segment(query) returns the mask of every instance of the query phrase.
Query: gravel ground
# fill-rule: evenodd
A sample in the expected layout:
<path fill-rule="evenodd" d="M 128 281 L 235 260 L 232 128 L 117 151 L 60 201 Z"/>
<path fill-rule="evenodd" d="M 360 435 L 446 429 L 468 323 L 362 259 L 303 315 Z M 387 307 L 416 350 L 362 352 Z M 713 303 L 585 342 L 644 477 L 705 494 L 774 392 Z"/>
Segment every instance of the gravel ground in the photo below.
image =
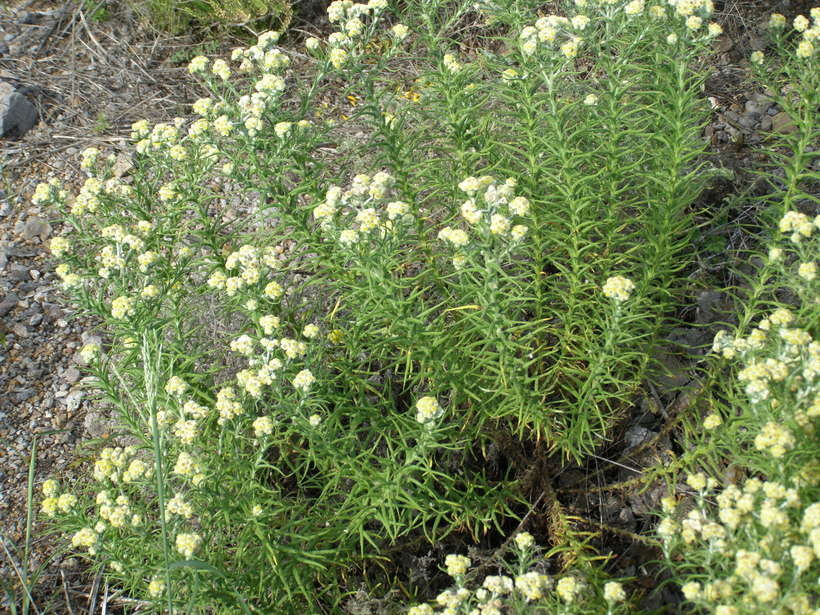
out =
<path fill-rule="evenodd" d="M 94 335 L 93 322 L 64 308 L 47 247 L 48 239 L 62 230 L 55 212 L 32 206 L 29 200 L 36 184 L 54 175 L 76 190 L 82 181 L 77 154 L 88 146 L 121 153 L 131 123 L 145 116 L 155 122 L 186 113 L 182 103 L 196 98 L 182 62 L 199 52 L 186 38 L 162 36 L 142 28 L 129 8 L 110 4 L 107 21 L 93 21 L 80 4 L 27 1 L 0 10 L 0 80 L 11 83 L 37 106 L 41 122 L 21 140 L 1 142 L 0 161 L 3 176 L 0 188 L 0 332 L 6 339 L 0 346 L 0 532 L 6 551 L 0 551 L 0 582 L 16 578 L 25 537 L 27 473 L 36 440 L 35 486 L 53 474 L 71 480 L 79 445 L 89 439 L 107 438 L 113 427 L 103 411 L 93 407 L 83 383 L 77 350 Z M 808 8 L 809 3 L 784 0 L 777 2 L 717 2 L 726 32 L 717 43 L 712 61 L 715 69 L 705 91 L 715 113 L 703 136 L 711 142 L 717 164 L 733 169 L 736 178 L 706 194 L 716 204 L 749 178 L 744 170 L 752 161 L 749 148 L 761 143 L 764 131 L 789 131 L 790 125 L 765 92 L 748 89 L 748 55 L 764 45 L 763 29 L 768 13 L 777 9 L 789 17 Z M 587 496 L 579 506 L 595 508 L 605 518 L 629 531 L 640 530 L 635 519 L 656 503 L 644 499 L 602 494 L 599 502 Z M 50 567 L 40 593 L 86 605 L 86 612 L 94 612 L 82 577 L 60 574 L 72 568 L 72 559 Z M 626 434 L 622 449 L 659 435 L 642 409 Z M 720 294 L 692 298 L 701 322 L 714 321 Z M 30 567 L 36 568 L 53 550 L 47 538 L 34 540 Z M 686 365 L 672 365 L 669 387 L 687 384 Z M 669 409 L 682 402 L 681 396 L 661 394 L 658 400 Z M 706 272 L 724 266 L 719 250 L 714 261 L 701 264 Z M 562 479 L 568 487 L 577 485 L 570 469 Z M 631 459 L 630 466 L 641 468 L 640 459 Z M 658 442 L 652 449 L 664 449 L 668 443 Z"/>
<path fill-rule="evenodd" d="M 180 61 L 194 54 L 187 38 L 162 36 L 141 27 L 135 15 L 126 8 L 108 8 L 109 20 L 97 23 L 75 3 L 28 2 L 0 8 L 0 80 L 11 84 L 37 107 L 40 123 L 20 140 L 3 140 L 0 152 L 0 338 L 0 408 L 0 536 L 6 549 L 0 550 L 0 586 L 13 583 L 20 571 L 25 534 L 28 467 L 36 444 L 35 487 L 51 475 L 70 481 L 83 456 L 78 453 L 81 444 L 109 437 L 114 427 L 103 409 L 94 408 L 84 385 L 78 350 L 95 337 L 93 322 L 65 307 L 48 249 L 49 238 L 61 233 L 61 222 L 55 212 L 31 204 L 30 198 L 37 183 L 58 176 L 75 193 L 84 179 L 79 169 L 79 152 L 90 145 L 116 153 L 122 148 L 131 123 L 145 116 L 158 122 L 183 112 L 182 104 L 193 97 Z M 74 569 L 72 560 L 50 567 L 42 579 L 42 595 L 58 591 L 70 602 L 69 596 L 82 590 L 83 580 L 61 574 Z M 35 570 L 54 550 L 48 537 L 36 537 L 31 546 L 30 569 Z"/>

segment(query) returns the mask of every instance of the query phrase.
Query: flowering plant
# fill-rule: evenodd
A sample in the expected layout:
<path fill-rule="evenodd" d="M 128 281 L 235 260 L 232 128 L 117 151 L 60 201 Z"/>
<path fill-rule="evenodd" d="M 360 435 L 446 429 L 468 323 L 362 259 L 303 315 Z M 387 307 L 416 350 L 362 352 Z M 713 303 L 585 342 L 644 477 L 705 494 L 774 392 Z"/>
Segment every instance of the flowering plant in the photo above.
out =
<path fill-rule="evenodd" d="M 59 276 L 72 301 L 100 319 L 106 339 L 81 351 L 101 396 L 115 407 L 126 441 L 101 449 L 88 482 L 77 488 L 48 482 L 41 508 L 106 577 L 162 612 L 300 612 L 336 609 L 355 582 L 397 550 L 446 541 L 478 543 L 485 534 L 500 537 L 506 522 L 522 516 L 533 477 L 555 460 L 582 462 L 610 437 L 635 396 L 672 312 L 692 252 L 693 204 L 709 179 L 700 132 L 707 111 L 699 95 L 704 79 L 694 60 L 718 34 L 709 0 L 687 0 L 647 6 L 641 1 L 574 2 L 560 14 L 539 16 L 524 3 L 484 3 L 478 8 L 504 27 L 505 54 L 492 52 L 494 31 L 476 35 L 487 49 L 477 56 L 459 49 L 452 34 L 473 3 L 408 0 L 404 14 L 393 16 L 385 0 L 336 0 L 327 11 L 334 33 L 304 43 L 314 62 L 306 83 L 294 84 L 290 52 L 271 31 L 224 59 L 192 58 L 188 71 L 208 92 L 191 107 L 194 117 L 132 125 L 136 165 L 130 177 L 120 177 L 113 159 L 92 148 L 82 155 L 88 177 L 78 194 L 69 196 L 55 180 L 39 186 L 33 200 L 62 209 L 69 232 L 51 242 Z M 625 609 L 623 586 L 603 584 L 585 536 L 543 477 L 553 551 L 583 565 L 551 584 L 530 556 L 531 541 L 519 534 L 520 561 L 514 577 L 489 575 L 475 595 L 480 613 L 508 594 L 520 608 L 542 598 L 562 613 Z M 445 560 L 458 586 L 441 600 L 450 610 L 468 604 L 465 555 Z M 796 447 L 775 426 L 761 433 L 760 449 L 797 459 Z M 328 97 L 352 104 L 339 123 L 319 102 Z M 779 344 L 812 348 L 800 332 L 781 332 Z M 790 382 L 785 365 L 764 365 L 769 381 Z M 797 276 L 815 284 L 808 254 L 801 255 Z M 796 213 L 782 224 L 808 238 Z M 756 366 L 748 381 L 764 380 Z M 414 89 L 400 96 L 406 78 Z"/>

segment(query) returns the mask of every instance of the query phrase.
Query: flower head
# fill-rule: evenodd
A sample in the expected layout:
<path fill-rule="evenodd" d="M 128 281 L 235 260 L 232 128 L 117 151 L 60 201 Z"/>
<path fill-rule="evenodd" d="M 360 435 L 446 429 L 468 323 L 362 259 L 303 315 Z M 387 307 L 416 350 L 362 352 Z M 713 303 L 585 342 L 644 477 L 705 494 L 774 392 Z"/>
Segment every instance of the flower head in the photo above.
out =
<path fill-rule="evenodd" d="M 436 398 L 431 396 L 425 396 L 417 401 L 416 406 L 417 411 L 416 420 L 420 423 L 427 423 L 434 420 L 440 416 L 442 410 Z"/>
<path fill-rule="evenodd" d="M 628 300 L 635 287 L 634 283 L 627 278 L 620 276 L 615 276 L 607 279 L 607 280 L 602 289 L 604 295 L 614 300 L 619 303 Z"/>
<path fill-rule="evenodd" d="M 448 554 L 445 558 L 445 566 L 448 574 L 452 577 L 457 577 L 465 574 L 471 564 L 471 560 L 466 556 L 455 554 Z"/>
<path fill-rule="evenodd" d="M 186 559 L 191 559 L 196 551 L 199 547 L 202 541 L 201 537 L 195 533 L 179 533 L 176 538 L 176 547 L 178 552 Z"/>

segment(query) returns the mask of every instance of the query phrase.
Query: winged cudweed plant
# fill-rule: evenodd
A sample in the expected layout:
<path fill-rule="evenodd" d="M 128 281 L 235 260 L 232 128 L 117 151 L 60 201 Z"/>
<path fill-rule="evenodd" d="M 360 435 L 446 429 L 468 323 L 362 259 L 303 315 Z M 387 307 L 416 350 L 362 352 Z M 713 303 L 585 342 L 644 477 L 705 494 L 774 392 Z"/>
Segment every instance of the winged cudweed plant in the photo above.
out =
<path fill-rule="evenodd" d="M 101 398 L 114 405 L 128 440 L 100 450 L 87 482 L 46 494 L 43 507 L 94 566 L 127 592 L 162 610 L 185 612 L 307 612 L 338 609 L 355 581 L 387 561 L 390 554 L 440 542 L 475 543 L 524 514 L 529 489 L 522 477 L 536 475 L 549 454 L 580 460 L 605 441 L 633 399 L 685 275 L 695 200 L 708 178 L 701 162 L 702 74 L 691 67 L 714 35 L 708 1 L 652 6 L 622 2 L 575 4 L 550 17 L 507 5 L 502 33 L 477 30 L 481 52 L 460 48 L 452 35 L 470 3 L 407 3 L 407 12 L 393 15 L 384 0 L 356 3 L 343 0 L 329 6 L 332 35 L 306 43 L 315 63 L 305 84 L 295 81 L 290 54 L 270 31 L 225 59 L 195 57 L 188 71 L 207 92 L 192 108 L 193 117 L 133 126 L 135 165 L 129 177 L 118 177 L 111 156 L 89 149 L 81 164 L 89 176 L 77 195 L 68 195 L 55 179 L 36 188 L 35 201 L 61 209 L 69 231 L 52 243 L 59 277 L 74 303 L 100 320 L 105 342 L 82 349 Z M 555 606 L 616 604 L 621 594 L 593 583 L 594 569 L 564 574 L 547 599 Z M 576 548 L 578 534 L 553 493 L 549 505 L 554 553 Z M 320 101 L 345 104 L 357 101 L 342 123 L 328 118 Z M 525 578 L 516 601 L 541 591 L 539 577 Z M 521 451 L 538 450 L 534 466 Z M 509 584 L 498 579 L 485 596 Z"/>
<path fill-rule="evenodd" d="M 800 35 L 796 41 L 785 38 L 785 19 L 775 13 L 770 21 L 775 49 L 751 57 L 759 79 L 771 89 L 794 123 L 795 132 L 775 138 L 769 154 L 773 169 L 764 173 L 772 189 L 760 214 L 765 234 L 763 253 L 754 253 L 754 270 L 743 277 L 737 327 L 733 333 L 721 329 L 714 338 L 712 352 L 731 368 L 732 377 L 715 394 L 724 403 L 715 403 L 699 430 L 707 430 L 703 447 L 719 451 L 722 458 L 731 460 L 738 480 L 718 488 L 717 481 L 701 472 L 688 475 L 688 488 L 695 492 L 694 506 L 666 499 L 664 517 L 657 528 L 667 560 L 687 600 L 706 612 L 724 615 L 771 612 L 810 613 L 815 607 L 820 540 L 817 471 L 818 448 L 816 435 L 820 398 L 818 379 L 820 347 L 817 342 L 817 280 L 814 271 L 818 253 L 818 219 L 800 210 L 816 213 L 816 198 L 809 192 L 818 175 L 812 169 L 811 145 L 817 138 L 817 83 L 816 56 L 812 47 L 820 11 L 813 8 L 813 23 L 801 15 L 793 24 Z"/>

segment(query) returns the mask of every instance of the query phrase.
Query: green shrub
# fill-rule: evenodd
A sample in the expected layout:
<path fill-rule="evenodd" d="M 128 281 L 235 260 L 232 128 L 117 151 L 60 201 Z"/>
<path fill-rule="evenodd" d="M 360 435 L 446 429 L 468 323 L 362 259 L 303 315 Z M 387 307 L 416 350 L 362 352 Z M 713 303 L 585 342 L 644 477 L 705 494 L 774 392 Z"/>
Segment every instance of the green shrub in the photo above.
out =
<path fill-rule="evenodd" d="M 816 115 L 820 92 L 816 63 L 804 44 L 812 35 L 804 35 L 794 51 L 783 30 L 781 17 L 773 16 L 774 52 L 754 54 L 755 74 L 793 121 L 795 131 L 771 138 L 768 154 L 770 168 L 763 174 L 771 188 L 761 215 L 766 233 L 767 254 L 752 253 L 753 271 L 746 274 L 739 296 L 735 335 L 723 330 L 716 335 L 712 351 L 732 366 L 731 377 L 716 380 L 711 413 L 703 419 L 699 430 L 705 441 L 694 447 L 709 468 L 730 463 L 738 480 L 722 485 L 702 472 L 692 473 L 686 483 L 695 494 L 693 506 L 668 498 L 664 518 L 658 528 L 668 563 L 686 598 L 706 612 L 722 615 L 815 612 L 818 599 L 816 580 L 820 567 L 820 507 L 817 474 L 820 451 L 816 434 L 820 417 L 820 360 L 817 261 L 820 244 L 820 215 L 813 218 L 799 210 L 816 211 L 818 174 L 812 167 L 820 131 Z"/>
<path fill-rule="evenodd" d="M 289 25 L 293 15 L 293 9 L 290 0 L 146 0 L 143 6 L 151 22 L 159 28 L 175 33 L 184 31 L 192 26 L 221 28 L 264 23 L 270 25 L 276 24 L 283 29 Z"/>
<path fill-rule="evenodd" d="M 288 86 L 289 57 L 271 32 L 227 61 L 196 57 L 188 68 L 212 93 L 192 107 L 198 120 L 133 125 L 137 167 L 128 182 L 113 175 L 113 159 L 87 149 L 82 165 L 91 174 L 79 194 L 70 198 L 55 181 L 38 187 L 34 200 L 63 207 L 71 233 L 52 242 L 58 274 L 75 302 L 104 323 L 106 343 L 82 349 L 102 397 L 116 409 L 126 441 L 100 451 L 89 482 L 74 486 L 47 483 L 43 509 L 112 582 L 161 610 L 188 612 L 334 612 L 366 571 L 380 565 L 391 583 L 400 572 L 387 555 L 436 543 L 475 544 L 488 535 L 498 538 L 527 511 L 528 491 L 535 479 L 548 497 L 548 536 L 565 566 L 578 562 L 595 592 L 579 613 L 601 607 L 602 588 L 585 535 L 556 499 L 543 472 L 548 459 L 584 461 L 609 437 L 636 394 L 659 338 L 668 324 L 691 257 L 695 202 L 710 174 L 702 163 L 703 73 L 692 67 L 719 29 L 705 23 L 710 3 L 692 3 L 693 15 L 636 1 L 567 6 L 566 16 L 538 17 L 526 3 L 492 4 L 492 29 L 470 22 L 470 2 L 405 2 L 401 22 L 390 27 L 386 1 L 365 5 L 336 1 L 328 12 L 341 31 L 305 43 L 317 62 L 307 81 Z M 356 101 L 342 122 L 327 118 L 320 100 Z M 459 51 L 453 34 L 470 27 L 475 51 Z M 411 600 L 429 588 L 399 583 Z"/>

